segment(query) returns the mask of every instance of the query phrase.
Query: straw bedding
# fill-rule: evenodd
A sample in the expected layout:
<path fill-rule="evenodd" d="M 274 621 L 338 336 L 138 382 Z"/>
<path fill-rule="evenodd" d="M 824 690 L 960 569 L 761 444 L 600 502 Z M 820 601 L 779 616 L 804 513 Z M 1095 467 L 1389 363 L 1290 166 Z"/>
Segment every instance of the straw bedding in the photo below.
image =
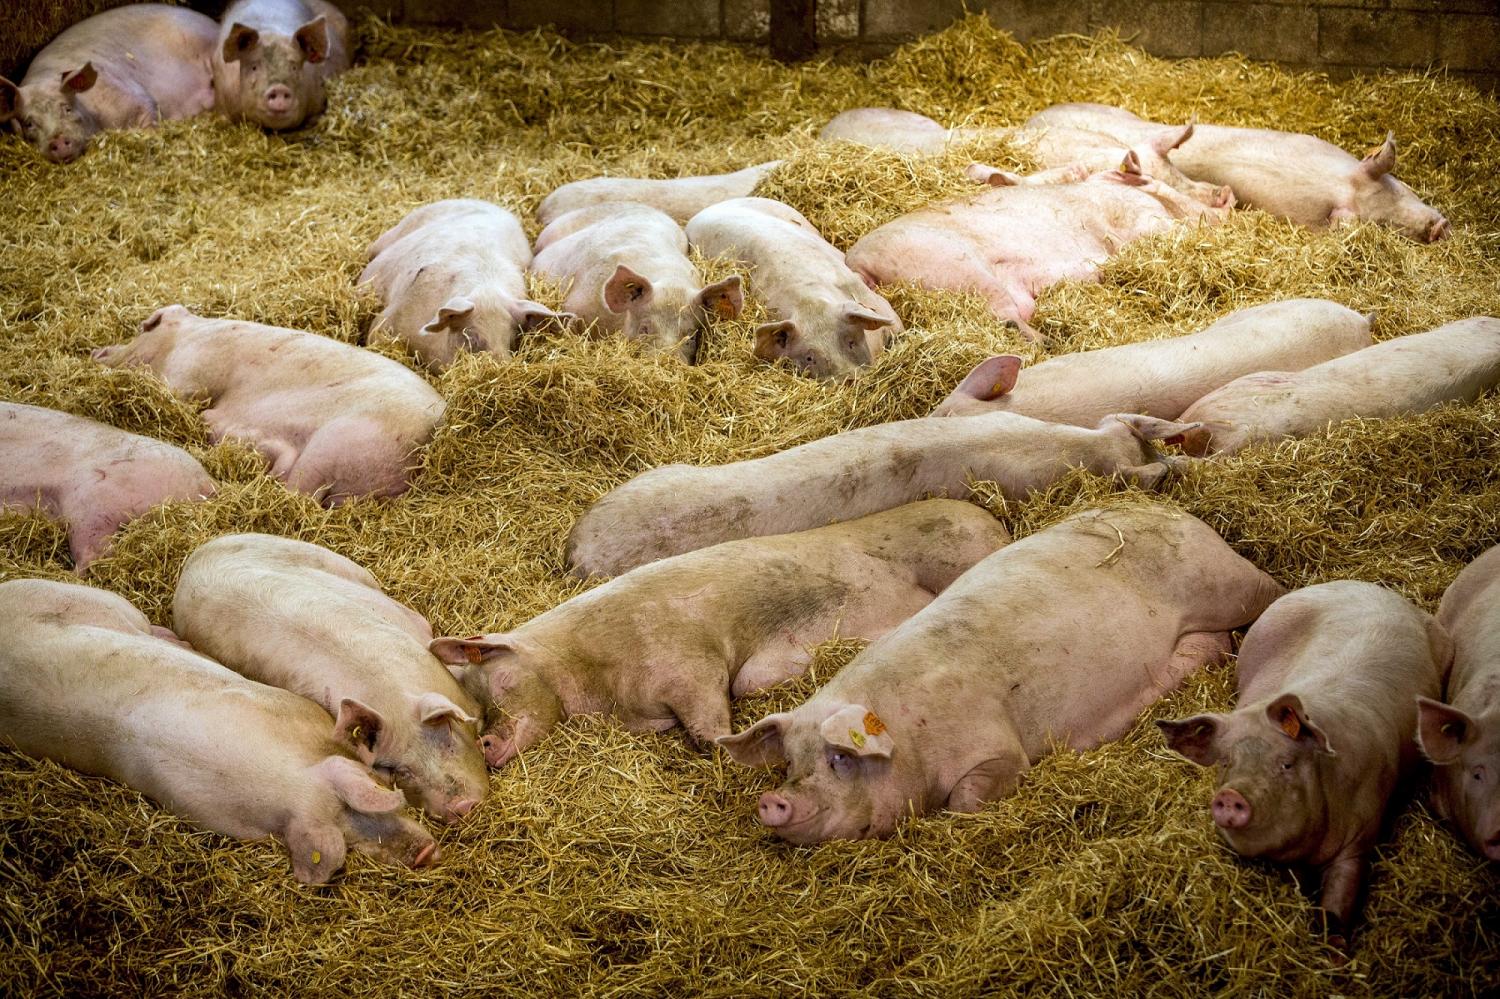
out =
<path fill-rule="evenodd" d="M 319 542 L 357 560 L 443 632 L 506 629 L 582 589 L 561 573 L 565 533 L 590 502 L 632 474 L 668 461 L 717 462 L 755 456 L 850 427 L 925 414 L 976 360 L 999 349 L 1034 356 L 1194 331 L 1231 309 L 1290 295 L 1319 295 L 1378 312 L 1381 339 L 1500 308 L 1495 178 L 1500 175 L 1500 104 L 1440 76 L 1390 75 L 1338 83 L 1231 58 L 1181 62 L 1155 60 L 1108 34 L 1021 47 L 977 17 L 874 62 L 778 66 L 754 51 L 714 45 L 575 45 L 548 34 L 453 34 L 362 25 L 363 62 L 335 85 L 326 119 L 285 138 L 206 119 L 106 138 L 77 165 L 52 169 L 12 140 L 1 143 L 0 398 L 52 405 L 187 446 L 224 485 L 213 502 L 162 507 L 126 528 L 91 580 L 126 595 L 163 623 L 181 560 L 198 544 L 225 531 L 266 531 Z M 1477 995 L 1500 988 L 1500 880 L 1416 803 L 1402 809 L 1377 862 L 1353 961 L 1339 967 L 1316 933 L 1314 911 L 1285 870 L 1237 859 L 1216 839 L 1205 811 L 1212 779 L 1166 752 L 1147 717 L 1125 739 L 1090 754 L 1058 753 L 1027 774 L 1017 795 L 978 814 L 911 821 L 891 841 L 788 848 L 753 823 L 753 800 L 776 780 L 689 747 L 678 734 L 631 735 L 602 719 L 576 719 L 492 780 L 493 795 L 462 828 L 439 832 L 446 860 L 421 873 L 383 868 L 357 857 L 330 888 L 298 887 L 280 850 L 196 831 L 128 790 L 0 751 L 0 978 L 10 994 L 706 994 L 1084 994 Z M 697 368 L 555 333 L 536 336 L 510 364 L 473 356 L 434 381 L 451 407 L 408 498 L 324 510 L 268 479 L 245 447 L 210 447 L 193 405 L 173 399 L 145 373 L 97 368 L 87 349 L 124 339 L 159 304 L 319 331 L 354 343 L 376 309 L 352 290 L 368 242 L 419 202 L 478 195 L 528 214 L 557 183 L 605 172 L 671 177 L 787 158 L 763 191 L 794 203 L 842 247 L 876 223 L 963 186 L 952 175 L 971 151 L 927 162 L 810 142 L 820 124 L 846 106 L 897 105 L 953 123 L 1011 124 L 1058 100 L 1102 100 L 1163 120 L 1201 119 L 1314 131 L 1355 151 L 1396 130 L 1402 176 L 1454 221 L 1454 238 L 1428 248 L 1373 226 L 1310 233 L 1248 211 L 1218 229 L 1183 229 L 1129 246 L 1094 285 L 1063 285 L 1042 296 L 1035 323 L 1046 339 L 1031 349 L 966 297 L 898 288 L 892 299 L 910 327 L 869 375 L 850 385 L 820 385 L 752 362 L 748 332 L 758 313 L 715 327 Z M 1461 565 L 1500 539 L 1500 407 L 1489 399 L 1409 419 L 1356 424 L 1191 471 L 1164 492 L 1289 586 L 1349 576 L 1390 584 L 1430 608 Z M 1021 535 L 1090 504 L 1143 501 L 1145 495 L 1078 474 L 1021 503 L 979 496 Z M 0 575 L 69 576 L 62 530 L 33 515 L 0 517 Z M 838 640 L 820 648 L 814 676 L 738 704 L 735 725 L 797 702 L 858 650 Z M 1232 664 L 1198 675 L 1149 717 L 1230 706 Z M 1025 167 L 1024 153 L 996 142 L 977 152 L 1002 166 Z"/>

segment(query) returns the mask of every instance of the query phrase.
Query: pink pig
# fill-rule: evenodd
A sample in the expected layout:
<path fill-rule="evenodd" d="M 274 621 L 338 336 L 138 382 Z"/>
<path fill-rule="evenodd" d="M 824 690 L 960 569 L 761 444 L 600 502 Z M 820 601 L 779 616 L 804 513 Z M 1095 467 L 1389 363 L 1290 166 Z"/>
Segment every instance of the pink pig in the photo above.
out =
<path fill-rule="evenodd" d="M 1033 340 L 1038 336 L 1029 324 L 1039 293 L 1063 279 L 1095 280 L 1099 266 L 1129 241 L 1189 219 L 1215 225 L 1227 216 L 1228 208 L 1211 208 L 1139 173 L 1133 161 L 1126 162 L 1130 172 L 1112 171 L 1094 174 L 1079 183 L 997 187 L 970 198 L 931 206 L 898 218 L 861 238 L 847 254 L 848 265 L 874 287 L 903 280 L 923 287 L 976 293 L 987 300 L 995 317 L 1014 324 Z"/>
<path fill-rule="evenodd" d="M 92 357 L 110 367 L 149 366 L 180 396 L 208 396 L 211 404 L 202 414 L 215 440 L 233 436 L 247 440 L 271 462 L 270 474 L 285 481 L 289 488 L 314 495 L 330 505 L 363 495 L 395 496 L 406 490 L 416 451 L 427 441 L 444 410 L 444 400 L 422 378 L 393 360 L 316 334 L 247 322 L 201 318 L 178 304 L 159 309 L 142 324 L 140 335 L 129 343 L 96 349 Z"/>
<path fill-rule="evenodd" d="M 183 7 L 140 3 L 105 11 L 67 28 L 34 57 L 19 87 L 0 77 L 0 124 L 11 121 L 24 138 L 54 162 L 67 163 L 82 155 L 97 131 L 151 126 L 160 121 L 192 117 L 215 106 L 211 58 L 219 29 L 209 17 Z"/>
<path fill-rule="evenodd" d="M 348 21 L 336 6 L 326 0 L 236 0 L 223 14 L 218 43 L 213 53 L 214 86 L 219 111 L 232 119 L 247 119 L 273 131 L 296 128 L 323 111 L 326 105 L 325 81 L 349 67 Z"/>
<path fill-rule="evenodd" d="M 403 795 L 378 782 L 318 706 L 299 696 L 243 678 L 184 646 L 169 630 L 151 626 L 143 614 L 122 597 L 101 589 L 37 579 L 0 582 L 0 625 L 7 637 L 0 649 L 0 739 L 25 753 L 126 784 L 200 826 L 244 840 L 273 836 L 287 847 L 298 882 L 325 883 L 342 867 L 349 846 L 387 862 L 425 868 L 440 858 L 431 834 L 403 814 Z"/>
<path fill-rule="evenodd" d="M 645 204 L 662 211 L 679 224 L 684 224 L 701 210 L 720 201 L 749 196 L 762 180 L 782 163 L 778 160 L 754 165 L 733 173 L 660 179 L 621 177 L 597 177 L 563 184 L 547 196 L 537 210 L 538 221 L 545 227 L 571 211 L 611 202 L 631 202 Z"/>
<path fill-rule="evenodd" d="M 0 509 L 29 509 L 36 506 L 67 525 L 75 571 L 82 574 L 92 560 L 109 550 L 110 536 L 123 525 L 161 503 L 202 499 L 214 495 L 217 486 L 196 459 L 181 449 L 161 441 L 130 433 L 92 420 L 44 408 L 0 402 L 0 467 L 6 469 L 0 488 Z"/>
<path fill-rule="evenodd" d="M 1454 642 L 1454 656 L 1444 702 L 1419 697 L 1419 743 L 1425 755 L 1434 763 L 1431 801 L 1437 813 L 1449 821 L 1474 849 L 1491 861 L 1500 861 L 1500 548 L 1492 547 L 1462 571 L 1444 593 L 1437 617 Z"/>
<path fill-rule="evenodd" d="M 1416 762 L 1417 696 L 1436 697 L 1452 657 L 1451 641 L 1439 624 L 1400 595 L 1371 583 L 1344 580 L 1307 587 L 1277 600 L 1246 634 L 1238 659 L 1239 706 L 1232 712 L 1158 722 L 1169 746 L 1197 764 L 1215 767 L 1220 787 L 1209 806 L 1214 823 L 1231 848 L 1245 856 L 1310 867 L 1321 871 L 1321 901 L 1335 945 L 1345 944 L 1373 848 L 1395 787 Z"/>
<path fill-rule="evenodd" d="M 718 741 L 736 761 L 749 766 L 787 764 L 787 779 L 778 790 L 762 794 L 757 811 L 761 823 L 795 844 L 888 835 L 904 816 L 942 809 L 969 812 L 1012 793 L 1024 772 L 1058 741 L 1080 752 L 1123 735 L 1142 710 L 1176 687 L 1193 671 L 1230 651 L 1230 630 L 1252 622 L 1283 590 L 1275 581 L 1237 554 L 1206 524 L 1186 514 L 1161 506 L 1083 512 L 1006 547 L 977 564 L 913 617 L 861 653 L 806 702 Z"/>

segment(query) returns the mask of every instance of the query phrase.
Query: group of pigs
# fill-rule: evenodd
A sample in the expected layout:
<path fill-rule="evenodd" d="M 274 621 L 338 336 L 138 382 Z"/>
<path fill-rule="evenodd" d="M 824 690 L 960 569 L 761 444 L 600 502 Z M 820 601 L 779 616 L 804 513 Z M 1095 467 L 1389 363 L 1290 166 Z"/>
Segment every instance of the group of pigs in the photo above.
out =
<path fill-rule="evenodd" d="M 1344 580 L 1288 593 L 1193 516 L 1146 502 L 1077 514 L 1015 543 L 986 511 L 958 500 L 981 480 L 1018 499 L 1078 467 L 1152 486 L 1173 468 L 1162 441 L 1199 457 L 1317 431 L 1340 419 L 1399 415 L 1477 396 L 1500 380 L 1500 320 L 1479 316 L 1372 346 L 1371 319 L 1333 302 L 1297 298 L 1241 310 L 1189 335 L 1055 357 L 1025 369 L 1014 354 L 983 360 L 929 417 L 847 431 L 763 458 L 723 465 L 658 467 L 612 490 L 581 517 L 566 543 L 574 572 L 615 578 L 504 634 L 434 638 L 426 618 L 388 597 L 363 567 L 314 544 L 258 534 L 224 535 L 197 548 L 181 568 L 168 631 L 117 595 L 83 585 L 22 578 L 0 584 L 0 736 L 25 752 L 125 782 L 200 824 L 240 838 L 279 837 L 300 881 L 326 882 L 351 848 L 417 867 L 438 859 L 434 839 L 403 807 L 456 823 L 485 798 L 488 777 L 573 714 L 610 713 L 634 731 L 682 728 L 747 765 L 786 765 L 786 783 L 759 798 L 759 821 L 795 843 L 886 835 L 904 815 L 976 808 L 1005 795 L 1054 744 L 1086 749 L 1121 736 L 1141 711 L 1231 649 L 1230 631 L 1244 627 L 1236 711 L 1159 723 L 1172 748 L 1220 773 L 1211 818 L 1239 853 L 1320 869 L 1323 905 L 1340 933 L 1353 915 L 1373 842 L 1399 780 L 1427 755 L 1436 806 L 1482 854 L 1500 861 L 1500 548 L 1460 573 L 1435 619 L 1381 586 Z M 361 282 L 382 301 L 369 340 L 398 340 L 433 371 L 474 350 L 508 357 L 521 333 L 549 321 L 618 334 L 691 363 L 704 325 L 743 310 L 741 278 L 705 282 L 688 248 L 747 267 L 771 319 L 754 330 L 756 356 L 820 377 L 848 377 L 873 361 L 902 322 L 877 288 L 894 281 L 979 293 L 995 315 L 1027 332 L 1037 294 L 1057 280 L 1087 278 L 1124 242 L 1183 220 L 1219 221 L 1237 203 L 1313 226 L 1366 218 L 1436 241 L 1449 224 L 1393 177 L 1393 139 L 1359 160 L 1314 137 L 1203 125 L 1171 127 L 1098 105 L 1058 105 L 1005 135 L 1028 144 L 1044 169 L 1027 177 L 974 164 L 980 193 L 901 216 L 840 253 L 793 207 L 751 194 L 775 163 L 676 181 L 603 177 L 566 184 L 543 201 L 534 251 L 515 215 L 483 200 L 447 200 L 419 207 L 372 243 Z M 175 304 L 153 312 L 133 341 L 93 352 L 104 365 L 150 367 L 175 394 L 209 400 L 202 416 L 213 438 L 249 441 L 286 485 L 328 503 L 401 493 L 446 404 L 425 378 L 389 357 L 307 332 L 198 316 Z M 218 26 L 191 11 L 142 3 L 70 28 L 39 56 L 19 88 L 0 80 L 0 109 L 54 160 L 77 157 L 91 133 L 219 107 L 281 129 L 320 109 L 323 79 L 348 61 L 345 21 L 323 0 L 239 0 Z M 183 450 L 58 411 L 0 403 L 0 506 L 42 509 L 67 524 L 75 567 L 82 572 L 120 525 L 162 502 L 211 496 L 214 482 Z M 732 733 L 730 699 L 804 673 L 811 647 L 837 633 L 872 643 L 805 703 Z M 862 108 L 836 117 L 822 137 L 930 154 L 971 135 L 906 112 Z M 527 297 L 528 269 L 566 289 L 560 312 Z"/>
<path fill-rule="evenodd" d="M 233 0 L 220 22 L 183 7 L 146 3 L 123 6 L 93 16 L 65 30 L 35 56 L 19 85 L 0 77 L 0 119 L 53 162 L 68 163 L 85 153 L 94 135 L 103 130 L 148 127 L 165 120 L 189 118 L 212 110 L 232 120 L 248 120 L 275 131 L 296 128 L 325 109 L 325 81 L 348 67 L 350 51 L 347 18 L 328 0 Z"/>

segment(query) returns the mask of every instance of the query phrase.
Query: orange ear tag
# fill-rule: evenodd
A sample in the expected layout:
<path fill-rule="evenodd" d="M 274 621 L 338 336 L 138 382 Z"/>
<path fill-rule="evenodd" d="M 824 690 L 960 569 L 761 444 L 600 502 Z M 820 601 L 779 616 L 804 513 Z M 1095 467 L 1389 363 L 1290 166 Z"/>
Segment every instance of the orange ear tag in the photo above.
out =
<path fill-rule="evenodd" d="M 1293 739 L 1297 739 L 1300 733 L 1301 727 L 1300 723 L 1294 711 L 1289 708 L 1285 708 L 1282 713 L 1280 720 L 1280 727 L 1284 733 Z"/>
<path fill-rule="evenodd" d="M 869 711 L 864 717 L 863 722 L 865 733 L 871 736 L 879 736 L 885 732 L 886 728 L 880 718 L 873 711 Z"/>
<path fill-rule="evenodd" d="M 467 660 L 472 664 L 477 664 L 481 662 L 483 657 L 481 651 L 477 648 L 473 646 L 464 646 L 464 653 Z"/>
<path fill-rule="evenodd" d="M 715 300 L 714 307 L 714 311 L 717 316 L 722 319 L 730 319 L 734 317 L 735 313 L 731 302 L 725 297 L 720 297 Z"/>

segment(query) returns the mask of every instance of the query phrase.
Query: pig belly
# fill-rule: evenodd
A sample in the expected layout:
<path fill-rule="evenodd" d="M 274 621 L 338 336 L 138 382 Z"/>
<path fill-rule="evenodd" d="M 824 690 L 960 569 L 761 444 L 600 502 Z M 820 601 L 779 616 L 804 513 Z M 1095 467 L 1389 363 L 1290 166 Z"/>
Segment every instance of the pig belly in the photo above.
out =
<path fill-rule="evenodd" d="M 1009 281 L 998 278 L 983 250 L 965 235 L 938 227 L 903 226 L 898 229 L 875 233 L 858 243 L 847 255 L 849 267 L 873 286 L 882 286 L 901 281 L 910 282 L 929 289 L 978 294 L 985 299 L 994 315 L 1003 321 L 1022 322 L 1030 319 L 1035 307 L 1034 296 L 1022 281 L 1011 275 Z"/>

